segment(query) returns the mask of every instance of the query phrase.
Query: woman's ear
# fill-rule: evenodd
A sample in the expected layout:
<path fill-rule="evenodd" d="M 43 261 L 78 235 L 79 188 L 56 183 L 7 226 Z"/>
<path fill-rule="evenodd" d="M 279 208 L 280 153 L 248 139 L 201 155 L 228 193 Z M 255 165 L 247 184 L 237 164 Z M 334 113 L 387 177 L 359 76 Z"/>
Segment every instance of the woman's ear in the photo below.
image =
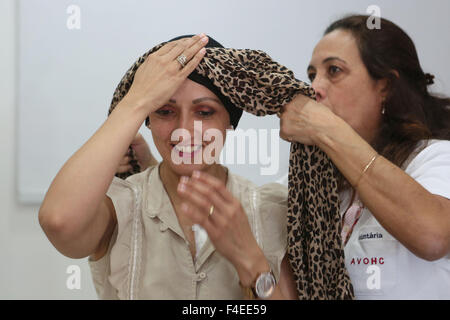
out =
<path fill-rule="evenodd" d="M 391 73 L 398 79 L 400 78 L 399 73 L 397 70 L 393 69 L 392 71 L 391 69 Z"/>
<path fill-rule="evenodd" d="M 384 99 L 386 99 L 391 89 L 392 83 L 394 79 L 399 79 L 399 72 L 396 70 L 391 70 L 390 74 L 388 77 L 378 80 L 379 82 L 380 93 Z"/>
<path fill-rule="evenodd" d="M 391 80 L 387 78 L 385 78 L 380 80 L 379 81 L 379 89 L 380 94 L 383 99 L 387 99 L 386 98 L 389 92 L 391 85 Z"/>
<path fill-rule="evenodd" d="M 384 89 L 385 91 L 389 91 L 393 81 L 399 79 L 400 77 L 399 72 L 396 70 L 394 69 L 390 71 L 390 74 L 388 78 L 386 78 L 387 82 Z"/>

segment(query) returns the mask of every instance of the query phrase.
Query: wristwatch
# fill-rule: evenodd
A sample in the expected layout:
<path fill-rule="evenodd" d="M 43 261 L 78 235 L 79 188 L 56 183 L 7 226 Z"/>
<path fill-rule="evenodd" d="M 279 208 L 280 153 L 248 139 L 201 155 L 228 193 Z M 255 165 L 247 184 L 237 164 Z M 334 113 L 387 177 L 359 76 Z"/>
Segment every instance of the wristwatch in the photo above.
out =
<path fill-rule="evenodd" d="M 241 283 L 241 287 L 245 295 L 251 298 L 267 299 L 271 297 L 273 293 L 277 283 L 274 274 L 272 270 L 268 272 L 264 272 L 259 274 L 254 282 L 251 287 L 244 287 Z"/>

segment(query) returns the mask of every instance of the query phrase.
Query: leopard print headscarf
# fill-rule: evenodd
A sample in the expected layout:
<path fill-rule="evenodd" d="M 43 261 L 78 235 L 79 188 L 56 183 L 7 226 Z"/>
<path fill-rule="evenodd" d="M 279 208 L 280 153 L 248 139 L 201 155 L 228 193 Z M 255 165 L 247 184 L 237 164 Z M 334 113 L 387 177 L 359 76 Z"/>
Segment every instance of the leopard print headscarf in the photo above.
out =
<path fill-rule="evenodd" d="M 299 298 L 304 299 L 354 299 L 353 289 L 345 265 L 343 249 L 340 233 L 340 218 L 336 176 L 337 170 L 325 153 L 315 146 L 306 146 L 299 143 L 292 143 L 289 163 L 288 224 L 288 249 L 287 254 L 293 271 Z M 298 94 L 315 97 L 313 89 L 305 83 L 296 79 L 292 71 L 273 61 L 265 52 L 254 50 L 215 48 L 207 48 L 206 55 L 195 70 L 201 75 L 209 78 L 232 103 L 245 111 L 258 116 L 276 114 L 281 107 L 289 102 Z M 125 74 L 115 91 L 109 111 L 109 115 L 121 99 L 126 95 L 133 81 L 135 72 L 148 56 L 166 43 L 162 43 L 141 56 Z M 124 178 L 141 170 L 134 160 L 132 171 L 118 176 Z"/>

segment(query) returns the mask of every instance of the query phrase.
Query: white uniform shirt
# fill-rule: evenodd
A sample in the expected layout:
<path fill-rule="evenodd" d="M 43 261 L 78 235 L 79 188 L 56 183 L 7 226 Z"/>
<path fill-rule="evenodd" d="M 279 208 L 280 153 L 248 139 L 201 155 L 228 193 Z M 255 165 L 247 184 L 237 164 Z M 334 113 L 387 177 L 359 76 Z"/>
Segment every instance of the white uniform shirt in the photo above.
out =
<path fill-rule="evenodd" d="M 416 256 L 388 233 L 378 222 L 366 207 L 362 213 L 345 248 L 345 255 L 346 265 L 352 281 L 357 299 L 450 299 L 450 254 L 436 261 L 426 261 Z M 432 140 L 427 142 L 423 141 L 406 163 L 406 172 L 431 193 L 450 199 L 450 141 L 438 140 Z M 349 204 L 351 192 L 342 192 L 341 197 L 341 216 Z"/>

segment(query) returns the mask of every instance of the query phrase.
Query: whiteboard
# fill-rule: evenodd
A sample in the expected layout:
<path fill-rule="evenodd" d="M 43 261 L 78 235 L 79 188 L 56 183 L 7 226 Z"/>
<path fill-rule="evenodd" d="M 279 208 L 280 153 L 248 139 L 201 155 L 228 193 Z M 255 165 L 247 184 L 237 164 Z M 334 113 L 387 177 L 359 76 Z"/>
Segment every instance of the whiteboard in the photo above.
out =
<path fill-rule="evenodd" d="M 65 162 L 95 131 L 105 120 L 113 92 L 124 73 L 139 56 L 155 45 L 179 35 L 206 32 L 226 47 L 260 49 L 266 51 L 270 56 L 294 71 L 298 79 L 306 80 L 306 69 L 313 49 L 328 24 L 346 13 L 365 13 L 372 1 L 350 0 L 346 1 L 250 0 L 229 0 L 225 1 L 201 0 L 187 1 L 93 0 L 19 0 L 18 5 L 19 22 L 18 31 L 17 134 L 17 194 L 19 202 L 36 204 L 41 202 L 52 180 Z M 446 0 L 424 1 L 404 1 L 377 1 L 382 16 L 394 21 L 407 31 L 416 43 L 424 70 L 435 74 L 436 90 L 448 94 L 450 81 L 448 58 L 450 50 L 447 32 L 450 28 L 447 16 L 450 11 L 450 2 Z M 231 171 L 260 184 L 276 181 L 287 184 L 289 144 L 281 140 L 278 152 L 269 155 L 280 164 L 276 173 L 267 176 L 261 173 L 262 163 L 228 165 Z M 244 113 L 239 125 L 242 130 L 279 129 L 278 117 L 272 116 L 260 118 Z M 151 133 L 144 126 L 141 130 L 157 160 L 161 159 L 151 140 Z M 70 23 L 74 15 L 73 6 L 79 9 L 79 26 Z"/>

